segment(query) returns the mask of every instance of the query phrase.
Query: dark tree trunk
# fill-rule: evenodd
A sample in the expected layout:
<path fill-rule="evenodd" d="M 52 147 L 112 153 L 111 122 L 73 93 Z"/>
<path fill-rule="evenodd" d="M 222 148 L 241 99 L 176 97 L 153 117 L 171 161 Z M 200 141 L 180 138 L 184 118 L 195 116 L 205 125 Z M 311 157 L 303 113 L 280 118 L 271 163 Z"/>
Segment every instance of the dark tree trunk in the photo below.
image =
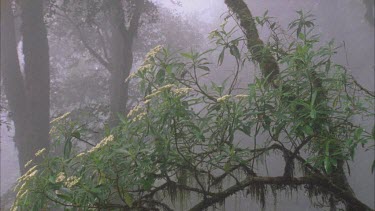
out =
<path fill-rule="evenodd" d="M 111 115 L 110 120 L 110 125 L 113 126 L 118 123 L 118 115 L 124 115 L 128 112 L 126 109 L 129 95 L 128 84 L 125 80 L 130 74 L 133 63 L 133 48 L 132 50 L 133 41 L 138 29 L 140 16 L 145 2 L 141 0 L 136 1 L 134 8 L 133 14 L 128 27 L 125 26 L 125 20 L 123 6 L 120 0 L 116 0 L 110 5 L 109 12 L 109 16 L 110 30 L 112 34 L 110 42 L 111 69 L 110 88 L 110 111 Z"/>
<path fill-rule="evenodd" d="M 13 14 L 11 7 L 10 0 L 1 0 L 1 74 L 3 79 L 4 91 L 7 97 L 9 107 L 15 128 L 14 140 L 20 155 L 19 158 L 19 162 L 21 173 L 24 173 L 24 164 L 28 161 L 26 157 L 21 156 L 27 147 L 22 144 L 26 142 L 28 136 L 28 124 L 29 126 L 28 117 L 28 107 L 26 97 L 24 81 L 20 68 L 18 58 L 16 37 Z"/>
<path fill-rule="evenodd" d="M 25 0 L 21 2 L 22 14 L 22 25 L 23 47 L 25 59 L 25 79 L 20 70 L 19 62 L 17 52 L 17 45 L 13 14 L 10 0 L 1 0 L 1 72 L 3 80 L 4 90 L 7 97 L 15 128 L 15 133 L 14 140 L 19 153 L 19 162 L 21 173 L 25 172 L 25 163 L 32 159 L 37 162 L 34 155 L 36 151 L 42 148 L 48 149 L 49 141 L 48 135 L 49 131 L 49 59 L 47 35 L 46 28 L 43 19 L 43 0 Z"/>
<path fill-rule="evenodd" d="M 21 162 L 25 162 L 34 157 L 34 153 L 41 148 L 48 148 L 49 144 L 49 123 L 50 95 L 49 50 L 46 26 L 44 22 L 43 0 L 21 0 L 22 17 L 23 50 L 25 61 L 25 86 L 29 109 L 29 125 L 30 133 L 25 143 L 21 143 L 20 152 L 19 150 Z"/>
<path fill-rule="evenodd" d="M 113 127 L 118 121 L 117 115 L 124 115 L 126 112 L 126 107 L 128 99 L 128 83 L 125 82 L 125 79 L 129 76 L 131 69 L 133 61 L 132 44 L 132 39 L 127 32 L 124 23 L 124 12 L 122 8 L 121 0 L 116 0 L 110 6 L 110 16 L 109 20 L 110 24 L 110 29 L 112 36 L 110 42 L 111 67 L 112 67 L 111 73 L 110 84 L 110 113 L 111 111 L 110 123 Z"/>

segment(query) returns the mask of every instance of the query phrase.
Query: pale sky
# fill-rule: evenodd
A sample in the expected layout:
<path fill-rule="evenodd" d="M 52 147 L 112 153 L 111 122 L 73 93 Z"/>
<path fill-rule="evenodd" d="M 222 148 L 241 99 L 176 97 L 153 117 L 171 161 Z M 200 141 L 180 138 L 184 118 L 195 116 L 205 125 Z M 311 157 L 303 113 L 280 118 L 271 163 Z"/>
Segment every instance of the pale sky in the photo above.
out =
<path fill-rule="evenodd" d="M 200 19 L 205 20 L 203 21 L 209 22 L 214 21 L 219 19 L 221 14 L 226 11 L 227 8 L 224 4 L 224 0 L 178 0 L 180 1 L 182 5 L 180 6 L 174 5 L 171 0 L 156 0 L 154 1 L 158 2 L 167 7 L 182 13 L 189 15 L 189 14 L 198 15 Z"/>

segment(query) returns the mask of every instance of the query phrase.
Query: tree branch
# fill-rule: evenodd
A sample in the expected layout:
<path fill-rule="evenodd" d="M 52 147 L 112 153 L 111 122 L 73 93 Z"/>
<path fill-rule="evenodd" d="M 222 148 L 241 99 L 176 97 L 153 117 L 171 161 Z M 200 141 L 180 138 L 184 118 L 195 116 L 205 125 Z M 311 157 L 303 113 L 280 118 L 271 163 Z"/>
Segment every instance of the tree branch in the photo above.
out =
<path fill-rule="evenodd" d="M 263 42 L 260 38 L 252 15 L 246 4 L 243 0 L 225 0 L 225 3 L 228 7 L 234 14 L 239 22 L 239 25 L 243 31 L 246 37 L 247 43 L 247 47 L 251 54 L 254 60 L 259 63 L 259 64 L 263 77 L 267 79 L 268 83 L 276 87 L 275 81 L 274 80 L 279 73 L 279 67 L 277 62 L 270 51 L 266 49 Z"/>
<path fill-rule="evenodd" d="M 225 190 L 221 192 L 216 194 L 212 197 L 203 200 L 190 209 L 190 211 L 198 211 L 203 210 L 219 202 L 224 201 L 227 197 L 245 189 L 247 187 L 253 185 L 286 185 L 295 186 L 308 185 L 318 187 L 323 190 L 327 192 L 331 193 L 341 200 L 346 204 L 349 204 L 357 210 L 369 211 L 373 210 L 365 204 L 352 195 L 350 191 L 347 191 L 340 188 L 333 184 L 328 180 L 324 178 L 320 177 L 300 177 L 296 178 L 278 177 L 263 177 L 260 176 L 256 177 L 248 177 L 244 180 L 237 184 L 232 186 Z"/>
<path fill-rule="evenodd" d="M 77 32 L 78 34 L 79 39 L 80 39 L 84 46 L 95 59 L 110 72 L 112 72 L 112 68 L 109 62 L 104 59 L 101 55 L 92 48 L 85 37 L 83 33 L 77 24 L 75 24 L 73 20 L 65 13 L 64 13 L 63 17 L 64 17 L 70 22 Z"/>
<path fill-rule="evenodd" d="M 132 17 L 131 17 L 129 26 L 128 31 L 130 34 L 130 39 L 134 39 L 137 33 L 139 27 L 139 23 L 140 19 L 144 6 L 145 3 L 144 0 L 138 0 L 136 1 L 135 2 L 135 6 Z"/>

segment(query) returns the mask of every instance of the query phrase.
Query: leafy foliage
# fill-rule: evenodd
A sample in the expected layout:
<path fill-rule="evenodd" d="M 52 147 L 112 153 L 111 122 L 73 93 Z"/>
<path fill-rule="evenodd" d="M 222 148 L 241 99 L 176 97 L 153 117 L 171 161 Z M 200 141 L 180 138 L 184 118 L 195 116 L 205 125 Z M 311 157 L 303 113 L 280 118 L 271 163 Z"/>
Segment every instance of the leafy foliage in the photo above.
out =
<path fill-rule="evenodd" d="M 318 37 L 310 35 L 312 31 L 303 30 L 314 26 L 303 13 L 299 12 L 300 18 L 290 24 L 290 28 L 297 33 L 297 38 L 291 41 L 279 39 L 266 45 L 268 51 L 275 55 L 281 53 L 273 48 L 281 42 L 286 46 L 278 61 L 282 70 L 277 79 L 277 87 L 270 87 L 265 78 L 257 78 L 244 89 L 236 89 L 238 72 L 250 59 L 247 53 L 242 54 L 239 49 L 241 38 L 231 38 L 236 29 L 225 32 L 225 25 L 210 35 L 221 52 L 218 57 L 218 63 L 222 65 L 227 49 L 238 63 L 230 87 L 212 82 L 210 86 L 202 82 L 202 78 L 214 71 L 214 66 L 206 58 L 214 49 L 203 52 L 173 53 L 159 45 L 149 52 L 144 63 L 128 80 L 137 81 L 144 98 L 121 121 L 118 127 L 108 130 L 105 138 L 94 147 L 81 153 L 71 150 L 71 142 L 80 139 L 81 133 L 75 126 L 63 128 L 73 128 L 70 132 L 65 130 L 60 139 L 65 140 L 64 156 L 55 157 L 45 156 L 44 163 L 33 167 L 19 179 L 18 194 L 14 207 L 30 210 L 38 210 L 49 207 L 63 207 L 74 210 L 78 208 L 88 210 L 96 208 L 119 209 L 172 210 L 172 205 L 198 211 L 224 201 L 228 196 L 243 191 L 264 204 L 267 189 L 282 190 L 287 186 L 292 189 L 299 185 L 305 185 L 310 194 L 326 196 L 332 193 L 340 202 L 349 203 L 346 197 L 335 193 L 336 187 L 329 182 L 330 175 L 340 161 L 352 160 L 358 145 L 367 146 L 373 144 L 374 137 L 365 126 L 356 123 L 355 118 L 373 116 L 373 96 L 361 88 L 347 72 L 345 67 L 333 63 L 331 59 L 336 50 L 332 42 L 318 48 Z M 283 177 L 268 177 L 262 173 L 265 166 L 260 161 L 270 156 L 276 156 L 277 151 L 283 153 L 285 160 L 285 171 Z M 299 178 L 294 176 L 297 170 L 293 163 L 299 164 L 303 177 Z M 196 204 L 188 204 L 185 199 L 192 196 L 198 199 Z M 181 203 L 174 204 L 178 197 Z M 258 18 L 258 22 L 263 23 L 262 18 Z M 273 30 L 276 24 L 271 23 Z M 318 79 L 321 84 L 316 85 Z"/>

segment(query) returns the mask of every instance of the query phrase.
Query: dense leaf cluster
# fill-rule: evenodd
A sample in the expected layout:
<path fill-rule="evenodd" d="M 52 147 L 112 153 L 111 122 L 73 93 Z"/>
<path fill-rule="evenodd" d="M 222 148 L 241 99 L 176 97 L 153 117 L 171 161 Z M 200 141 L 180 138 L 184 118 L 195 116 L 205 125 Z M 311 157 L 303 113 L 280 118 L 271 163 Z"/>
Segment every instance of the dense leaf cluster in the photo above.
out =
<path fill-rule="evenodd" d="M 269 85 L 266 78 L 257 78 L 246 87 L 237 87 L 239 71 L 257 56 L 241 51 L 244 38 L 236 37 L 235 29 L 226 32 L 225 25 L 210 34 L 219 49 L 218 63 L 222 64 L 227 52 L 238 61 L 233 76 L 221 84 L 202 82 L 206 75 L 218 74 L 207 58 L 215 49 L 203 52 L 173 53 L 160 46 L 151 50 L 139 70 L 131 75 L 128 80 L 136 80 L 143 95 L 139 104 L 132 109 L 117 127 L 110 129 L 102 141 L 87 151 L 80 152 L 72 148 L 72 141 L 81 141 L 80 130 L 69 122 L 68 114 L 53 122 L 56 135 L 65 145 L 64 156 L 52 157 L 39 153 L 46 158 L 42 164 L 33 167 L 19 179 L 18 194 L 14 207 L 30 210 L 39 210 L 43 208 L 60 207 L 79 209 L 169 210 L 180 209 L 201 210 L 223 202 L 228 196 L 242 192 L 264 204 L 267 191 L 295 189 L 302 184 L 311 195 L 322 195 L 324 200 L 329 195 L 346 204 L 361 203 L 330 179 L 340 161 L 352 160 L 358 145 L 368 146 L 373 145 L 374 133 L 356 122 L 357 117 L 373 117 L 373 95 L 355 82 L 344 67 L 333 63 L 331 58 L 336 50 L 332 42 L 319 48 L 318 36 L 311 36 L 313 23 L 300 11 L 300 18 L 290 25 L 291 33 L 298 35 L 290 40 L 273 39 L 265 45 L 267 52 L 277 56 L 280 70 L 274 86 Z M 284 172 L 277 176 L 264 174 L 266 166 L 261 161 L 281 154 L 285 160 Z M 256 22 L 268 25 L 277 36 L 277 25 L 268 19 L 257 17 Z M 190 203 L 187 198 L 196 199 Z"/>

